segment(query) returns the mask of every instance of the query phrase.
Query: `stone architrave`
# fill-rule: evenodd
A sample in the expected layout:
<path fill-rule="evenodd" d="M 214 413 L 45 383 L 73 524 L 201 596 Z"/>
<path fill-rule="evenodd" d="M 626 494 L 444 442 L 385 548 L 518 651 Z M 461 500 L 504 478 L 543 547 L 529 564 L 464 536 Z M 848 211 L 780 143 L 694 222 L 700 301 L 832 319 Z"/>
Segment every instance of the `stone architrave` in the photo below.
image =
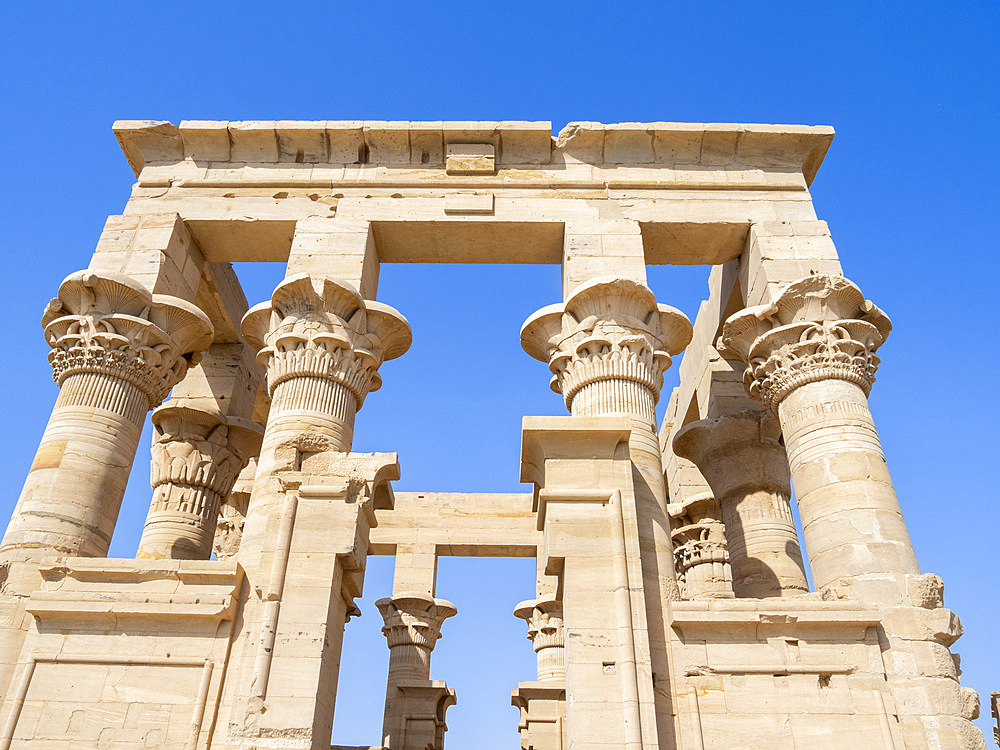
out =
<path fill-rule="evenodd" d="M 154 411 L 152 418 L 154 426 L 151 481 L 154 494 L 138 548 L 137 558 L 210 559 L 222 499 L 230 493 L 239 473 L 260 448 L 262 428 L 250 420 L 168 402 Z"/>
<path fill-rule="evenodd" d="M 457 610 L 452 603 L 442 599 L 437 599 L 420 592 L 401 592 L 375 602 L 385 622 L 383 630 L 389 649 L 389 660 L 382 744 L 391 750 L 439 750 L 443 749 L 444 711 L 455 702 L 453 690 L 447 689 L 444 683 L 430 681 L 430 658 L 445 619 L 456 614 Z"/>
<path fill-rule="evenodd" d="M 551 388 L 560 394 L 573 417 L 627 416 L 632 425 L 628 441 L 634 491 L 622 500 L 622 526 L 630 553 L 628 562 L 643 590 L 644 611 L 633 613 L 633 618 L 648 625 L 650 657 L 653 672 L 666 676 L 670 671 L 664 615 L 670 600 L 679 598 L 669 523 L 661 453 L 655 422 L 655 408 L 663 382 L 663 374 L 692 338 L 692 323 L 677 309 L 658 303 L 650 288 L 633 280 L 600 276 L 575 288 L 562 304 L 551 305 L 536 312 L 522 326 L 521 343 L 528 355 L 547 363 L 552 373 Z M 655 709 L 658 732 L 669 732 L 672 720 L 667 702 L 659 697 Z"/>
<path fill-rule="evenodd" d="M 726 538 L 725 527 L 721 518 L 721 510 L 713 495 L 706 492 L 692 496 L 682 503 L 672 503 L 667 506 L 672 525 L 671 535 L 674 545 L 675 563 L 682 595 L 686 599 L 721 598 L 733 598 L 733 578 Z"/>
<path fill-rule="evenodd" d="M 746 410 L 714 419 L 692 422 L 680 430 L 672 442 L 675 453 L 694 462 L 710 485 L 721 507 L 733 581 L 733 590 L 737 596 L 758 598 L 793 595 L 809 592 L 790 504 L 790 482 L 787 458 L 778 438 L 780 433 L 773 415 L 759 410 Z"/>
<path fill-rule="evenodd" d="M 66 277 L 41 319 L 51 351 L 49 358 L 60 393 L 0 549 L 0 556 L 8 560 L 34 559 L 47 554 L 106 556 L 147 410 L 160 404 L 173 386 L 183 378 L 188 367 L 211 342 L 213 328 L 207 316 L 193 304 L 174 297 L 149 293 L 142 285 L 119 273 L 85 270 Z"/>
<path fill-rule="evenodd" d="M 744 380 L 748 393 L 778 415 L 785 444 L 816 590 L 832 589 L 864 599 L 899 601 L 905 594 L 904 575 L 920 573 L 867 400 L 879 361 L 875 353 L 892 330 L 888 317 L 844 277 L 815 274 L 790 284 L 770 304 L 744 309 L 725 322 L 720 352 L 747 362 Z"/>

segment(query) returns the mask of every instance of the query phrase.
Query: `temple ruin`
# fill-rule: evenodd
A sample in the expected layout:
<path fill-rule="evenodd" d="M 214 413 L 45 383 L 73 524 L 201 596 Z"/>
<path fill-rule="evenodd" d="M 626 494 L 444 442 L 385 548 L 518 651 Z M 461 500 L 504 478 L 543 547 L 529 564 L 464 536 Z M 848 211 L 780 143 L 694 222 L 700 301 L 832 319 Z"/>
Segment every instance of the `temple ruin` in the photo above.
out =
<path fill-rule="evenodd" d="M 828 227 L 815 213 L 809 189 L 835 133 L 824 126 L 573 122 L 554 137 L 548 122 L 122 122 L 113 127 L 137 180 L 123 212 L 109 217 L 87 268 L 67 275 L 41 317 L 58 396 L 0 548 L 0 750 L 100 748 L 330 748 L 343 639 L 362 591 L 368 555 L 395 556 L 393 595 L 378 601 L 389 662 L 382 735 L 370 744 L 392 750 L 442 750 L 455 691 L 430 677 L 430 659 L 457 608 L 435 591 L 438 556 L 532 557 L 537 561 L 536 598 L 511 605 L 537 655 L 537 672 L 511 688 L 523 750 L 984 749 L 977 693 L 961 686 L 953 645 L 963 632 L 957 616 L 943 606 L 943 581 L 918 567 L 867 400 L 891 324 L 874 289 L 861 290 L 844 276 Z M 519 333 L 526 355 L 547 363 L 567 416 L 523 416 L 520 472 L 524 493 L 393 492 L 406 455 L 352 452 L 352 432 L 366 398 L 378 399 L 381 363 L 406 354 L 412 334 L 404 314 L 377 297 L 381 263 L 561 264 L 563 299 L 542 299 Z M 106 557 L 145 419 L 154 425 L 149 509 L 135 560 Z M 710 290 L 693 322 L 649 290 L 647 265 L 703 265 Z M 286 262 L 287 273 L 269 300 L 246 302 L 231 262 Z M 663 394 L 663 374 L 682 353 L 679 388 Z"/>

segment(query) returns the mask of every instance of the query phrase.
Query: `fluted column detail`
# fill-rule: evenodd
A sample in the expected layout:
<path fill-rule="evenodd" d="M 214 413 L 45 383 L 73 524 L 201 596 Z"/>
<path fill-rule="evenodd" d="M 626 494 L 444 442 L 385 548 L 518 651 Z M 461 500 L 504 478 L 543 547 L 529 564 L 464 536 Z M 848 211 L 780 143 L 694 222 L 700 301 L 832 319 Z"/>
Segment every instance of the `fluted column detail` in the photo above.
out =
<path fill-rule="evenodd" d="M 519 603 L 513 612 L 515 616 L 525 621 L 528 627 L 527 639 L 531 642 L 537 658 L 537 681 L 544 683 L 565 683 L 565 634 L 562 613 L 562 602 L 554 599 L 536 599 Z"/>
<path fill-rule="evenodd" d="M 50 554 L 102 556 L 107 553 L 146 412 L 160 403 L 212 339 L 213 327 L 204 312 L 182 299 L 151 293 L 129 277 L 109 272 L 81 271 L 66 278 L 41 320 L 51 351 L 49 358 L 60 393 L 0 549 L 4 559 L 28 559 Z"/>
<path fill-rule="evenodd" d="M 647 633 L 652 671 L 664 675 L 671 672 L 665 616 L 669 601 L 680 597 L 675 569 L 660 446 L 656 428 L 655 408 L 663 383 L 663 373 L 691 340 L 693 326 L 679 310 L 657 303 L 655 296 L 646 285 L 623 278 L 598 277 L 576 288 L 563 303 L 542 308 L 527 320 L 521 329 L 521 346 L 533 357 L 547 363 L 552 374 L 551 388 L 562 396 L 573 417 L 623 415 L 630 417 L 629 450 L 632 478 L 631 492 L 622 494 L 621 517 L 624 562 L 642 588 L 641 598 L 629 602 L 631 620 Z M 661 696 L 655 709 L 658 730 L 668 732 L 669 706 Z"/>
<path fill-rule="evenodd" d="M 793 595 L 808 592 L 808 587 L 790 504 L 790 480 L 787 458 L 778 438 L 780 434 L 776 419 L 768 412 L 752 409 L 714 419 L 692 422 L 679 431 L 672 442 L 675 453 L 695 463 L 719 500 L 732 570 L 733 588 L 737 596 L 758 598 Z"/>
<path fill-rule="evenodd" d="M 839 595 L 888 601 L 906 594 L 901 576 L 919 571 L 867 400 L 879 361 L 875 353 L 891 331 L 890 319 L 849 281 L 840 276 L 813 275 L 790 284 L 771 304 L 748 308 L 726 321 L 721 340 L 722 356 L 738 357 L 748 364 L 744 381 L 750 396 L 759 399 L 779 417 L 803 527 L 804 539 L 817 590 L 830 590 Z"/>
<path fill-rule="evenodd" d="M 240 550 L 247 551 L 246 565 L 255 565 L 255 558 L 270 545 L 268 524 L 276 524 L 276 508 L 281 502 L 272 476 L 280 470 L 299 470 L 298 466 L 286 466 L 279 455 L 283 446 L 298 446 L 304 434 L 322 439 L 325 450 L 350 451 L 355 416 L 368 394 L 382 386 L 378 370 L 384 361 L 401 356 L 410 346 L 411 334 L 407 320 L 393 308 L 375 301 L 363 299 L 352 286 L 332 279 L 301 274 L 284 279 L 276 288 L 270 300 L 252 307 L 244 317 L 241 327 L 246 341 L 258 351 L 257 362 L 264 368 L 271 405 L 262 443 L 254 489 L 254 511 L 247 519 Z"/>
<path fill-rule="evenodd" d="M 456 615 L 457 610 L 451 602 L 419 593 L 404 592 L 375 602 L 385 622 L 382 632 L 386 637 L 390 653 L 383 730 L 383 744 L 391 748 L 398 748 L 399 738 L 392 737 L 393 728 L 400 726 L 398 712 L 402 708 L 397 702 L 400 686 L 413 683 L 429 683 L 430 671 L 430 657 L 436 643 L 441 636 L 441 628 L 446 618 Z"/>
<path fill-rule="evenodd" d="M 259 449 L 263 429 L 249 420 L 169 402 L 153 412 L 154 435 L 152 448 L 151 483 L 154 493 L 136 557 L 159 559 L 210 559 L 221 500 L 229 494 L 240 471 Z"/>

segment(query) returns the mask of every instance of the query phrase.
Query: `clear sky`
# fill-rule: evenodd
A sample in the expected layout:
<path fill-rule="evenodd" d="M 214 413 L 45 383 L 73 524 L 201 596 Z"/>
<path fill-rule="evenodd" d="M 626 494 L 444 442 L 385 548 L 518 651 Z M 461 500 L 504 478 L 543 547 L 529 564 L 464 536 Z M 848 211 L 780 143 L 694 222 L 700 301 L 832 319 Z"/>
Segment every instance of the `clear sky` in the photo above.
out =
<path fill-rule="evenodd" d="M 0 145 L 7 168 L 0 185 L 9 363 L 1 369 L 3 409 L 0 515 L 12 509 L 56 395 L 39 324 L 42 308 L 66 274 L 86 266 L 107 215 L 121 212 L 134 178 L 110 130 L 115 119 L 222 119 L 551 120 L 555 130 L 574 120 L 833 124 L 838 134 L 811 190 L 818 214 L 829 222 L 847 276 L 894 319 L 871 404 L 921 565 L 946 579 L 946 604 L 960 613 L 968 633 L 955 647 L 963 656 L 964 682 L 980 691 L 985 709 L 978 725 L 989 732 L 988 690 L 1000 690 L 996 584 L 998 399 L 996 190 L 1000 8 L 995 2 L 778 3 L 535 3 L 248 2 L 235 3 L 5 3 L 0 12 Z M 398 451 L 403 470 L 400 490 L 517 491 L 520 416 L 564 413 L 560 400 L 548 390 L 548 370 L 519 350 L 518 329 L 527 314 L 560 298 L 557 267 L 384 266 L 378 297 L 404 312 L 415 329 L 412 352 L 383 367 L 384 389 L 370 397 L 358 417 L 355 449 Z M 533 655 L 512 607 L 533 594 L 532 564 L 525 560 L 485 561 L 454 558 L 442 561 L 437 594 L 455 602 L 461 614 L 446 623 L 431 672 L 457 689 L 459 703 L 448 714 L 450 747 L 510 748 L 516 740 L 517 714 L 509 705 L 509 689 L 533 675 Z M 362 616 L 347 631 L 334 739 L 345 744 L 378 743 L 387 655 L 373 601 L 391 589 L 391 561 L 377 557 L 370 565 Z M 146 432 L 113 542 L 112 555 L 133 556 L 149 498 Z M 657 268 L 649 280 L 659 299 L 693 316 L 706 289 L 707 268 Z M 251 305 L 268 297 L 283 270 L 240 268 Z"/>

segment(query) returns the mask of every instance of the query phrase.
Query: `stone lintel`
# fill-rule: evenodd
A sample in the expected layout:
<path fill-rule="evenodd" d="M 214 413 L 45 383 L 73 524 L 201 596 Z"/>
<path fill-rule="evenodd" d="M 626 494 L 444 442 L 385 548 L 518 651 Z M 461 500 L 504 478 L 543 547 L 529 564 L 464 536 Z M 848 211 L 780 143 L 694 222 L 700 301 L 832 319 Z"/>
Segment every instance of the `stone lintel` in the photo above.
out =
<path fill-rule="evenodd" d="M 437 556 L 533 557 L 542 542 L 541 533 L 536 530 L 531 493 L 495 493 L 395 492 L 395 509 L 377 510 L 378 527 L 371 530 L 371 554 L 394 555 L 399 546 L 408 548 L 431 547 Z"/>

